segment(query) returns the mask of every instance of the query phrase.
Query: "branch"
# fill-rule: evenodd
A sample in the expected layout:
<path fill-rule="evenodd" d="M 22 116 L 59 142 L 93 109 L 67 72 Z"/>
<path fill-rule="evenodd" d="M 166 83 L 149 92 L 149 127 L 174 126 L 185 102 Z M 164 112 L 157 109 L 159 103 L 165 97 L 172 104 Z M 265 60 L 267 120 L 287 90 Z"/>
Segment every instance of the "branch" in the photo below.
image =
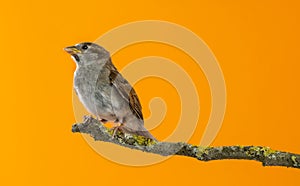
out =
<path fill-rule="evenodd" d="M 170 142 L 160 142 L 145 138 L 146 137 L 117 132 L 112 139 L 112 130 L 108 128 L 103 125 L 97 120 L 90 116 L 86 116 L 83 123 L 74 124 L 72 127 L 72 132 L 86 133 L 90 135 L 97 141 L 109 142 L 133 149 L 140 150 L 146 152 L 157 154 L 164 156 L 177 155 L 186 156 L 190 157 L 195 158 L 201 161 L 205 161 L 229 159 L 236 159 L 253 160 L 261 162 L 263 166 L 280 166 L 296 168 L 300 168 L 300 155 L 292 153 L 273 150 L 269 147 L 257 146 L 230 146 L 210 147 L 196 146 L 181 142 L 174 143 Z"/>

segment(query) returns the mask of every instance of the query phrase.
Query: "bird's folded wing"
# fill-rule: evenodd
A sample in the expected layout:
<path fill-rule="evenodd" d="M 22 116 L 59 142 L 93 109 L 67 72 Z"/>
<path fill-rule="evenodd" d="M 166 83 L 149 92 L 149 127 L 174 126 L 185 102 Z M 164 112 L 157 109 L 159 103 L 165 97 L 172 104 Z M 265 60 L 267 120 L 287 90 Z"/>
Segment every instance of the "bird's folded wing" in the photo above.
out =
<path fill-rule="evenodd" d="M 126 79 L 122 77 L 122 75 L 118 72 L 116 68 L 112 68 L 109 76 L 110 82 L 113 87 L 114 85 L 116 89 L 124 99 L 128 101 L 130 109 L 138 118 L 143 120 L 142 109 L 142 108 L 137 95 L 135 91 Z"/>

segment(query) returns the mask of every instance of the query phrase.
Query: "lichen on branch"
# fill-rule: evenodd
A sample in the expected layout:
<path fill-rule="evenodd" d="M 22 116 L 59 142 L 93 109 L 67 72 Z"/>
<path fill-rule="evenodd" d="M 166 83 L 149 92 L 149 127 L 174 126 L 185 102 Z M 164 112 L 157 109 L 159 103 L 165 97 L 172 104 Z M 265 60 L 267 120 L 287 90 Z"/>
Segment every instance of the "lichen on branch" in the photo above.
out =
<path fill-rule="evenodd" d="M 209 147 L 197 146 L 182 142 L 172 143 L 174 142 L 161 142 L 146 138 L 145 137 L 117 132 L 112 138 L 112 131 L 97 120 L 90 116 L 86 116 L 83 123 L 74 124 L 72 127 L 72 132 L 86 133 L 92 136 L 96 141 L 109 142 L 129 148 L 139 150 L 164 156 L 179 155 L 195 158 L 201 161 L 221 160 L 228 159 L 236 159 L 253 160 L 261 162 L 263 166 L 280 166 L 296 168 L 300 168 L 300 155 L 292 153 L 274 150 L 268 147 L 258 146 L 231 146 Z"/>

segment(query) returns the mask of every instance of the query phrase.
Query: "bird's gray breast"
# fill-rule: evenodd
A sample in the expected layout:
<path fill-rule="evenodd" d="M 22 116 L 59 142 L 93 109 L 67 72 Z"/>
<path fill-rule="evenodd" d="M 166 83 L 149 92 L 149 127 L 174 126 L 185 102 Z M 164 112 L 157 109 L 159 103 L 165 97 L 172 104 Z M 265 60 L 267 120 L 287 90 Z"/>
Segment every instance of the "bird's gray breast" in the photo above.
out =
<path fill-rule="evenodd" d="M 105 68 L 80 67 L 75 71 L 74 78 L 74 88 L 81 102 L 89 112 L 95 115 L 100 117 L 102 119 L 111 120 L 111 121 L 115 120 L 114 113 L 111 104 L 111 85 L 110 87 L 108 76 Z"/>

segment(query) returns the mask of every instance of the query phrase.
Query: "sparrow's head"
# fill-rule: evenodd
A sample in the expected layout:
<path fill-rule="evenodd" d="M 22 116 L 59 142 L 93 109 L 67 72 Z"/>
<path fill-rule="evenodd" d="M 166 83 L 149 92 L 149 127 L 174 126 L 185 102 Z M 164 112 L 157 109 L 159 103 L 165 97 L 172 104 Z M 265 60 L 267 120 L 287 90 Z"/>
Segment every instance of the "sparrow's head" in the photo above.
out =
<path fill-rule="evenodd" d="M 108 51 L 107 51 L 102 47 L 94 43 L 88 42 L 84 42 L 75 45 L 64 48 L 65 51 L 70 54 L 78 66 L 84 66 L 92 64 L 101 63 L 103 63 L 107 61 L 110 57 L 110 55 Z"/>

